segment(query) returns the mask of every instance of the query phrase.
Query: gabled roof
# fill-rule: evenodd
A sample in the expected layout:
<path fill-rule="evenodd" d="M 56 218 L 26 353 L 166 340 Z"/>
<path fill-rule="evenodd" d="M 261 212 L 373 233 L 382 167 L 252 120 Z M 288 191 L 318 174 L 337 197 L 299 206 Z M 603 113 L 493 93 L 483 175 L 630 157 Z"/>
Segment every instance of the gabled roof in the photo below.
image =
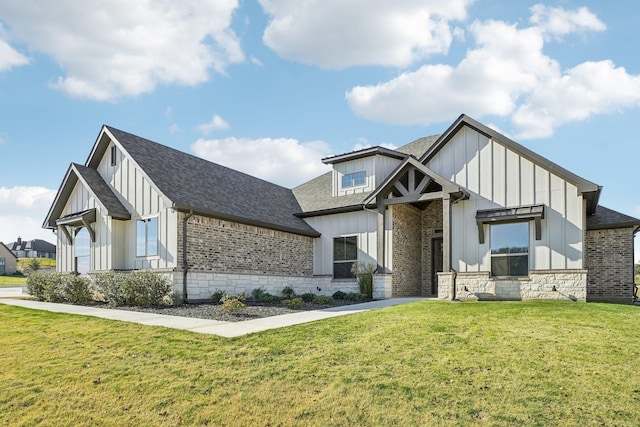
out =
<path fill-rule="evenodd" d="M 328 172 L 294 188 L 293 192 L 301 208 L 299 217 L 307 217 L 328 214 L 361 210 L 365 198 L 370 195 L 372 191 L 336 197 L 332 197 L 332 172 Z M 392 150 L 381 147 L 374 147 L 339 156 L 349 160 L 364 157 L 364 153 L 368 156 L 385 153 L 393 152 L 393 157 L 403 161 L 409 155 L 420 156 L 437 140 L 438 135 L 418 139 L 396 149 Z M 356 157 L 348 158 L 353 153 Z"/>
<path fill-rule="evenodd" d="M 87 162 L 88 168 L 95 168 L 104 154 L 111 139 L 138 165 L 161 194 L 172 202 L 176 209 L 253 225 L 311 236 L 319 236 L 318 232 L 301 219 L 295 216 L 301 209 L 291 190 L 263 180 L 157 143 L 105 125 Z"/>
<path fill-rule="evenodd" d="M 580 177 L 510 139 L 495 130 L 488 127 L 466 115 L 462 114 L 458 118 L 419 159 L 421 162 L 426 164 L 463 126 L 467 126 L 486 136 L 487 137 L 499 142 L 532 162 L 541 166 L 571 183 L 577 186 L 579 192 L 582 193 L 587 201 L 587 209 L 589 214 L 595 211 L 600 194 L 601 187 L 594 183 Z"/>
<path fill-rule="evenodd" d="M 13 253 L 9 247 L 6 247 L 8 246 L 1 242 L 0 241 L 0 245 L 5 248 L 8 253 L 14 258 L 17 259 L 17 256 Z M 54 253 L 55 251 L 55 245 L 54 247 Z"/>
<path fill-rule="evenodd" d="M 406 168 L 414 167 L 425 175 L 429 177 L 434 181 L 441 186 L 443 191 L 450 194 L 457 193 L 463 196 L 467 196 L 465 190 L 444 178 L 438 175 L 421 163 L 413 156 L 407 156 L 403 162 L 399 164 L 389 176 L 380 184 L 376 190 L 371 193 L 364 199 L 363 204 L 367 205 L 374 204 L 378 195 L 387 191 L 393 186 L 395 181 L 408 169 Z"/>
<path fill-rule="evenodd" d="M 383 155 L 389 157 L 400 159 L 403 159 L 405 156 L 397 151 L 380 146 L 374 146 L 338 155 L 330 156 L 322 159 L 322 163 L 328 164 L 339 163 L 375 155 Z"/>
<path fill-rule="evenodd" d="M 132 217 L 126 208 L 125 208 L 109 186 L 95 169 L 89 168 L 75 163 L 71 163 L 50 209 L 43 225 L 44 228 L 56 228 L 56 220 L 60 217 L 65 205 L 71 194 L 78 180 L 83 184 L 97 201 L 108 215 L 117 219 L 127 220 Z"/>
<path fill-rule="evenodd" d="M 629 216 L 600 205 L 598 205 L 594 214 L 586 216 L 586 224 L 587 230 L 607 229 L 633 227 L 636 227 L 636 232 L 640 225 L 640 219 Z"/>

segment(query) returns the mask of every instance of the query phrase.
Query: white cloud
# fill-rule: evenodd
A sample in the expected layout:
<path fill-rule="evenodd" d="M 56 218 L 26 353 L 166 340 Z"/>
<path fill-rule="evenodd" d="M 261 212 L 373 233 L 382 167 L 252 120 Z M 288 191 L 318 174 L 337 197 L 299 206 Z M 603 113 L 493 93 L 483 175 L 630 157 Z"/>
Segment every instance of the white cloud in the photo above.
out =
<path fill-rule="evenodd" d="M 559 37 L 571 33 L 590 31 L 604 31 L 606 26 L 599 18 L 585 7 L 570 11 L 556 7 L 548 7 L 542 4 L 537 4 L 530 8 L 532 15 L 529 21 L 542 30 L 546 35 Z"/>
<path fill-rule="evenodd" d="M 263 36 L 264 43 L 284 58 L 322 67 L 337 69 L 360 65 L 377 65 L 405 67 L 432 54 L 447 52 L 453 39 L 449 21 L 461 21 L 467 18 L 467 9 L 474 0 L 399 0 L 392 2 L 385 0 L 324 0 L 320 2 L 313 0 L 258 0 L 270 20 Z"/>
<path fill-rule="evenodd" d="M 210 140 L 200 139 L 190 146 L 196 155 L 211 161 L 246 173 L 289 188 L 296 186 L 329 170 L 328 166 L 321 163 L 320 159 L 331 154 L 331 149 L 328 144 L 322 141 L 314 141 L 302 143 L 295 139 L 279 138 L 265 138 L 253 139 L 229 137 L 229 138 Z"/>
<path fill-rule="evenodd" d="M 208 80 L 210 69 L 223 74 L 229 63 L 242 61 L 244 56 L 236 36 L 230 27 L 232 14 L 238 5 L 237 0 L 213 0 L 193 2 L 183 2 L 143 0 L 139 1 L 115 0 L 108 2 L 97 0 L 78 1 L 66 0 L 52 2 L 45 0 L 36 0 L 28 2 L 4 1 L 0 3 L 0 16 L 12 37 L 24 43 L 32 50 L 41 52 L 54 58 L 66 72 L 51 85 L 73 96 L 103 101 L 133 96 L 153 91 L 158 84 L 194 85 Z"/>
<path fill-rule="evenodd" d="M 5 71 L 17 66 L 25 65 L 29 63 L 29 58 L 23 55 L 19 52 L 11 47 L 8 43 L 0 39 L 0 72 Z"/>
<path fill-rule="evenodd" d="M 46 230 L 41 227 L 57 191 L 41 187 L 28 187 L 20 186 L 9 188 L 0 186 L 0 241 L 7 243 L 15 241 L 18 236 L 26 240 L 39 238 L 55 243 L 55 237 L 50 230 Z"/>
<path fill-rule="evenodd" d="M 513 122 L 519 130 L 518 138 L 538 138 L 551 136 L 555 128 L 567 122 L 584 120 L 593 115 L 600 114 L 614 113 L 628 107 L 640 106 L 640 75 L 629 75 L 624 68 L 615 66 L 610 60 L 595 62 L 585 62 L 569 70 L 563 75 L 544 81 L 533 90 L 528 100 L 515 111 L 512 117 Z"/>
<path fill-rule="evenodd" d="M 365 139 L 364 139 L 353 146 L 353 151 L 356 151 L 364 149 L 373 147 L 374 146 Z M 380 143 L 382 144 L 378 144 L 378 146 L 394 150 L 394 149 L 398 148 L 396 145 L 388 143 Z"/>
<path fill-rule="evenodd" d="M 204 134 L 208 134 L 214 130 L 226 130 L 230 129 L 229 123 L 217 115 L 213 115 L 212 119 L 207 123 L 205 123 L 198 125 L 198 130 Z"/>
<path fill-rule="evenodd" d="M 440 64 L 423 66 L 416 71 L 403 73 L 390 81 L 371 86 L 356 86 L 346 93 L 346 98 L 352 110 L 360 116 L 377 121 L 399 124 L 426 124 L 451 120 L 463 112 L 477 117 L 490 115 L 511 118 L 517 136 L 521 138 L 549 137 L 556 127 L 571 121 L 582 120 L 594 114 L 612 113 L 622 108 L 637 105 L 640 99 L 639 76 L 630 75 L 622 68 L 616 68 L 611 61 L 586 62 L 563 72 L 558 61 L 542 53 L 546 35 L 563 35 L 572 32 L 601 29 L 598 18 L 586 9 L 581 9 L 576 12 L 555 8 L 536 7 L 533 12 L 539 25 L 521 29 L 502 21 L 475 22 L 468 27 L 468 32 L 475 40 L 476 48 L 468 50 L 464 59 L 455 66 Z"/>
<path fill-rule="evenodd" d="M 180 132 L 182 129 L 175 123 L 170 126 L 169 125 L 168 131 L 173 134 L 176 133 Z"/>

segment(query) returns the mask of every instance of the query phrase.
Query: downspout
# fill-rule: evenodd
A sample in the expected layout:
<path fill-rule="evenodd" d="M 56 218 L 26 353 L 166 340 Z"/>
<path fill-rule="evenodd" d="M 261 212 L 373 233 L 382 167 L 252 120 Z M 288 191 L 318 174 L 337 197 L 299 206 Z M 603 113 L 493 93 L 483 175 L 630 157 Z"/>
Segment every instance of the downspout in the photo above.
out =
<path fill-rule="evenodd" d="M 457 278 L 457 271 L 450 266 L 449 267 L 453 274 L 453 284 L 452 297 L 452 301 L 456 301 L 457 297 L 456 292 L 457 286 L 456 282 Z M 466 195 L 463 191 L 460 196 L 451 202 L 451 206 L 455 205 L 466 197 Z M 449 247 L 449 261 L 451 265 L 452 258 L 452 245 L 450 242 Z M 449 241 L 452 242 L 451 235 L 451 225 L 448 230 L 449 236 Z"/>
<path fill-rule="evenodd" d="M 182 244 L 183 256 L 183 301 L 188 304 L 187 282 L 188 268 L 189 270 L 187 251 L 187 223 L 189 218 L 193 215 L 193 211 L 189 211 L 189 213 L 185 213 L 183 220 L 183 240 Z"/>

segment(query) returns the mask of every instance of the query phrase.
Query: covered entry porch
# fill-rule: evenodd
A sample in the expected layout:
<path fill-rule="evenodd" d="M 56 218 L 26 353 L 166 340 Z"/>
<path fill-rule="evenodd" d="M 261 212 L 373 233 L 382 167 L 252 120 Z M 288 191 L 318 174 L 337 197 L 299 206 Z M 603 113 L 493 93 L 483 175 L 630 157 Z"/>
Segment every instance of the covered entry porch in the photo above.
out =
<path fill-rule="evenodd" d="M 450 297 L 453 280 L 453 272 L 451 266 L 451 206 L 469 196 L 464 190 L 433 172 L 413 157 L 407 157 L 374 193 L 365 200 L 365 208 L 377 210 L 377 269 L 373 287 L 384 288 L 376 294 L 386 297 L 436 297 L 445 299 Z M 391 216 L 391 233 L 385 237 L 384 228 L 388 216 Z M 384 240 L 390 238 L 390 243 Z"/>

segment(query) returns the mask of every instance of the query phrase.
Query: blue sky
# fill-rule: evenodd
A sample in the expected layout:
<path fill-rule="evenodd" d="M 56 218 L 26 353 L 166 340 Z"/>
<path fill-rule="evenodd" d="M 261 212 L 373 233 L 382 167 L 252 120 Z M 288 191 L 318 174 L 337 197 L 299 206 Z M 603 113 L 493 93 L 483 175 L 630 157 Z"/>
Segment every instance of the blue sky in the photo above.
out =
<path fill-rule="evenodd" d="M 39 228 L 70 162 L 84 163 L 103 123 L 290 187 L 324 172 L 321 157 L 369 145 L 399 146 L 420 137 L 443 132 L 459 114 L 466 113 L 577 174 L 604 187 L 600 204 L 640 217 L 640 196 L 636 183 L 640 147 L 633 131 L 640 118 L 640 6 L 634 1 L 574 1 L 402 0 L 391 2 L 380 0 L 215 0 L 195 2 L 143 1 L 0 0 L 0 241 L 13 242 L 17 236 L 55 241 L 51 232 Z"/>

